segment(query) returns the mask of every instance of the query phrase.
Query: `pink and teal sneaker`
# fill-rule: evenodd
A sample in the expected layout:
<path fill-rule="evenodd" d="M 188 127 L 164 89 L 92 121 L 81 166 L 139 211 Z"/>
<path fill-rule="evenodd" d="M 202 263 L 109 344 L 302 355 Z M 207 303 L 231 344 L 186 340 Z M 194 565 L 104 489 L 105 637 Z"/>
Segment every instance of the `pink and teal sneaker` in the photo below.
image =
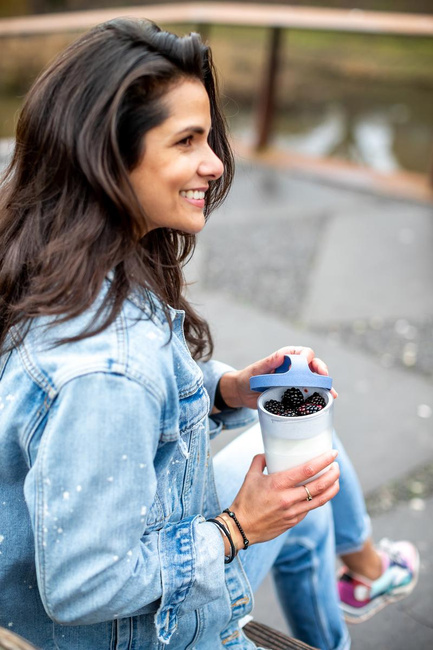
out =
<path fill-rule="evenodd" d="M 417 583 L 419 568 L 419 554 L 416 548 L 412 543 L 405 541 L 393 542 L 387 539 L 382 539 L 378 546 L 378 550 L 382 557 L 383 567 L 383 573 L 378 579 L 371 581 L 362 576 L 351 572 L 344 566 L 340 572 L 338 578 L 338 587 L 341 603 L 341 607 L 344 613 L 345 620 L 351 623 L 357 623 L 366 621 L 387 605 L 404 598 L 411 593 Z"/>

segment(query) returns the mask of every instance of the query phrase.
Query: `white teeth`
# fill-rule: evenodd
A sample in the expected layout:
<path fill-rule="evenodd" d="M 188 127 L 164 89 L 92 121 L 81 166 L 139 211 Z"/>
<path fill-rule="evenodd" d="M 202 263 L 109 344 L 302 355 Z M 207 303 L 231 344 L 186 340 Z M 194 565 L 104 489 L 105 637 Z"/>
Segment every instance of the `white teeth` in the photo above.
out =
<path fill-rule="evenodd" d="M 181 191 L 180 193 L 184 198 L 200 200 L 200 199 L 204 199 L 205 195 L 204 191 L 193 190 L 190 190 L 186 191 Z"/>

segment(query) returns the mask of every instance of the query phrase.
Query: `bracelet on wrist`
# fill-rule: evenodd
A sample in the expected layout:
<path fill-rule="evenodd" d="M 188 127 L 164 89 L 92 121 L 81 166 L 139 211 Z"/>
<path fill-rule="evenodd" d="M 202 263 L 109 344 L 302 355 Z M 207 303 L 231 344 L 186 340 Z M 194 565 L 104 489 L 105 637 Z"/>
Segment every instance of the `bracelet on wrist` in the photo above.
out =
<path fill-rule="evenodd" d="M 225 517 L 222 512 L 222 514 L 216 516 L 215 518 L 219 521 L 227 528 L 235 549 L 235 555 L 237 555 L 239 550 L 234 533 L 237 531 L 234 531 L 230 523 Z"/>
<path fill-rule="evenodd" d="M 232 511 L 228 508 L 227 508 L 222 511 L 230 516 L 229 517 L 233 520 L 240 532 L 243 540 L 244 546 L 244 550 L 248 549 L 249 544 L 249 540 L 247 538 L 243 529 L 234 512 Z"/>
<path fill-rule="evenodd" d="M 237 554 L 236 548 L 228 528 L 217 519 L 215 518 L 211 518 L 206 521 L 215 524 L 227 539 L 229 543 L 230 547 L 230 555 L 225 555 L 224 562 L 227 564 L 231 563 L 235 558 Z"/>

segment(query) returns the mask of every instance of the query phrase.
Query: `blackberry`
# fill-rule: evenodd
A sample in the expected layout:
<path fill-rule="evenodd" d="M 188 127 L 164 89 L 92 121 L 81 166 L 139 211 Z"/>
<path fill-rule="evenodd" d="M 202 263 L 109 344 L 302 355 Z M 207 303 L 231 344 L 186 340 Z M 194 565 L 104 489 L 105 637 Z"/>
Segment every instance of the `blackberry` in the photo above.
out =
<path fill-rule="evenodd" d="M 300 389 L 293 387 L 289 387 L 283 394 L 282 398 L 282 402 L 285 408 L 295 409 L 304 403 L 304 398 L 302 393 Z"/>
<path fill-rule="evenodd" d="M 297 412 L 298 416 L 303 416 L 308 415 L 321 411 L 323 407 L 321 405 L 308 403 L 305 402 L 305 403 L 298 407 Z"/>
<path fill-rule="evenodd" d="M 282 415 L 283 407 L 283 406 L 280 401 L 274 400 L 273 399 L 265 402 L 264 407 L 266 410 L 272 414 L 277 415 Z"/>
<path fill-rule="evenodd" d="M 305 400 L 306 405 L 307 404 L 313 404 L 321 406 L 323 409 L 326 405 L 326 400 L 319 393 L 315 392 Z"/>
<path fill-rule="evenodd" d="M 293 409 L 285 409 L 283 406 L 283 410 L 281 414 L 281 415 L 285 417 L 297 417 L 298 415 L 297 411 Z"/>

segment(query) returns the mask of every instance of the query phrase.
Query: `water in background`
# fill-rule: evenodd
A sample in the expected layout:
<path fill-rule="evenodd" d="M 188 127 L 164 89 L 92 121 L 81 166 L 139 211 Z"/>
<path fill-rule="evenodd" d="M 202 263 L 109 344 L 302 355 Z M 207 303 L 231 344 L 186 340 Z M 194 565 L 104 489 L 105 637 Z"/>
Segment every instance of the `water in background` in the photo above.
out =
<path fill-rule="evenodd" d="M 332 157 L 342 159 L 386 173 L 402 170 L 424 173 L 429 169 L 433 154 L 433 89 L 417 89 L 409 87 L 376 87 L 367 94 L 361 87 L 357 93 L 348 85 L 345 92 L 341 92 L 341 83 L 338 82 L 334 100 L 318 100 L 317 96 L 311 101 L 306 98 L 295 101 L 288 107 L 281 107 L 276 110 L 273 133 L 269 141 L 278 148 L 314 157 Z M 256 122 L 254 106 L 245 106 L 229 100 L 226 110 L 233 133 L 249 143 L 254 143 Z M 326 95 L 333 95 L 329 81 Z"/>

